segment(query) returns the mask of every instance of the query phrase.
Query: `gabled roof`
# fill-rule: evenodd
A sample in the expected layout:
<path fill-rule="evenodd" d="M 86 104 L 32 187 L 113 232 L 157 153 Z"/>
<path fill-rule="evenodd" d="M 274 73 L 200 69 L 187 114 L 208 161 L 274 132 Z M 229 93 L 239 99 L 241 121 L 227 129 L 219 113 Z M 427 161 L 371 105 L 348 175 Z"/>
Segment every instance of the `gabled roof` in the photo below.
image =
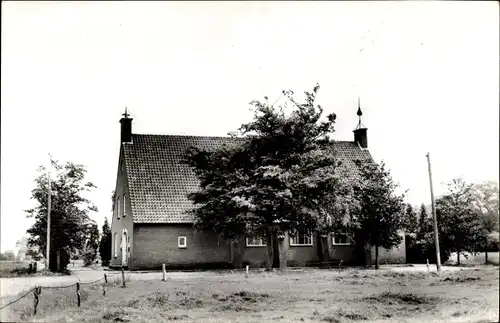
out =
<path fill-rule="evenodd" d="M 194 206 L 187 198 L 188 193 L 195 191 L 199 188 L 199 182 L 191 168 L 181 161 L 187 149 L 193 146 L 208 150 L 214 150 L 226 144 L 234 144 L 242 139 L 227 137 L 214 137 L 167 135 L 146 135 L 132 134 L 132 143 L 122 143 L 129 189 L 129 194 L 134 223 L 193 223 L 193 217 L 185 212 Z M 343 163 L 343 170 L 349 177 L 357 175 L 357 168 L 353 160 L 360 159 L 372 159 L 368 150 L 361 149 L 356 142 L 336 141 L 335 147 Z"/>

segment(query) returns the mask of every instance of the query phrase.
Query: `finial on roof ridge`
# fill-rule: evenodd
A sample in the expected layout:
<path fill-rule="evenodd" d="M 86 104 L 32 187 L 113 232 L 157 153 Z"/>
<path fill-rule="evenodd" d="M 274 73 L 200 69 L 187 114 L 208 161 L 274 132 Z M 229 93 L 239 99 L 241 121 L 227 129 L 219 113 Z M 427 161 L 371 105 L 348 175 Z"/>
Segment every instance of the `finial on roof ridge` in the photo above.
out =
<path fill-rule="evenodd" d="M 358 95 L 358 107 L 357 114 L 359 118 L 359 120 L 358 124 L 356 128 L 357 129 L 365 128 L 365 127 L 362 123 L 361 119 L 362 115 L 362 111 L 360 105 L 360 98 Z"/>
<path fill-rule="evenodd" d="M 121 114 L 126 118 L 128 118 L 129 115 L 127 111 L 127 107 L 125 107 L 125 111 L 124 114 Z"/>

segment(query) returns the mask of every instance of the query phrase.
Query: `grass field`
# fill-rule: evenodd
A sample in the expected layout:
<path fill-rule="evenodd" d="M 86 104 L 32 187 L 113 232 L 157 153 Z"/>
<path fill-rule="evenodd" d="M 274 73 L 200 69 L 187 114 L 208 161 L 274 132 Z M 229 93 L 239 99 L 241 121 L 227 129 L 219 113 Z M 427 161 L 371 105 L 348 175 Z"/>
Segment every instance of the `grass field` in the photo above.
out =
<path fill-rule="evenodd" d="M 82 306 L 77 308 L 75 287 L 63 289 L 45 289 L 41 292 L 37 315 L 33 318 L 33 295 L 31 294 L 0 313 L 2 321 L 75 322 L 156 322 L 161 321 L 194 322 L 352 322 L 360 321 L 377 322 L 496 322 L 499 318 L 499 278 L 498 267 L 491 266 L 443 273 L 408 272 L 404 273 L 385 270 L 360 270 L 352 269 L 339 272 L 334 270 L 306 270 L 302 272 L 271 273 L 251 272 L 248 278 L 240 272 L 228 273 L 179 280 L 155 281 L 128 281 L 126 288 L 121 288 L 117 276 L 110 283 L 106 296 L 102 296 L 102 284 L 82 285 Z"/>
<path fill-rule="evenodd" d="M 44 263 L 40 261 L 37 262 L 37 273 L 28 274 L 27 270 L 29 265 L 32 261 L 0 261 L 0 278 L 10 277 L 29 276 L 49 276 L 66 275 L 61 273 L 55 273 L 49 272 L 44 269 Z"/>

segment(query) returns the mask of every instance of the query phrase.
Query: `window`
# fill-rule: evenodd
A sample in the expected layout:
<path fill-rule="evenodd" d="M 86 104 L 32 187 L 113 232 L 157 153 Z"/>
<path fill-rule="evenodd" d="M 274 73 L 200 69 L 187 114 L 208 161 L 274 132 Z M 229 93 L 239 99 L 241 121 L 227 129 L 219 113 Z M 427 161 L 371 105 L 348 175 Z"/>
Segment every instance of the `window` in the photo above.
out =
<path fill-rule="evenodd" d="M 127 216 L 126 215 L 126 194 L 124 194 L 123 197 L 123 217 Z"/>
<path fill-rule="evenodd" d="M 117 258 L 117 253 L 118 245 L 117 234 L 115 231 L 114 236 L 114 257 Z"/>
<path fill-rule="evenodd" d="M 252 237 L 248 238 L 247 236 L 246 241 L 246 246 L 249 247 L 259 247 L 266 246 L 266 243 L 264 239 L 260 237 Z"/>
<path fill-rule="evenodd" d="M 308 233 L 294 233 L 290 238 L 290 245 L 293 246 L 311 246 L 313 245 L 313 241 L 312 234 Z"/>
<path fill-rule="evenodd" d="M 179 236 L 178 239 L 178 247 L 181 248 L 186 248 L 187 246 L 187 241 L 186 236 Z"/>
<path fill-rule="evenodd" d="M 121 203 L 120 203 L 121 201 L 119 196 L 117 199 L 117 219 L 120 219 L 121 213 Z"/>
<path fill-rule="evenodd" d="M 334 233 L 332 237 L 332 245 L 351 245 L 352 240 L 350 236 L 346 233 Z"/>

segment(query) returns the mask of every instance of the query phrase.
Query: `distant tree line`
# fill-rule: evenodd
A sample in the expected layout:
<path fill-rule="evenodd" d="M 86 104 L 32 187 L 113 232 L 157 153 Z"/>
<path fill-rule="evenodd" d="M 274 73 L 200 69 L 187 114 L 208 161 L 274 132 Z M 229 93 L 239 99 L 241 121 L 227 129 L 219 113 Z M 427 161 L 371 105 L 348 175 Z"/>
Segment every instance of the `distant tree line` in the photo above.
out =
<path fill-rule="evenodd" d="M 467 183 L 463 178 L 456 178 L 447 184 L 447 192 L 436 199 L 436 210 L 441 262 L 447 261 L 452 253 L 457 253 L 457 260 L 460 265 L 460 256 L 469 253 L 486 252 L 486 261 L 488 261 L 487 252 L 499 251 L 499 209 L 498 205 L 499 197 L 498 183 L 490 181 L 478 184 Z M 416 215 L 411 205 L 407 205 L 405 224 L 407 236 L 407 262 L 425 262 L 427 258 L 434 263 L 436 259 L 433 216 L 423 204 Z"/>

